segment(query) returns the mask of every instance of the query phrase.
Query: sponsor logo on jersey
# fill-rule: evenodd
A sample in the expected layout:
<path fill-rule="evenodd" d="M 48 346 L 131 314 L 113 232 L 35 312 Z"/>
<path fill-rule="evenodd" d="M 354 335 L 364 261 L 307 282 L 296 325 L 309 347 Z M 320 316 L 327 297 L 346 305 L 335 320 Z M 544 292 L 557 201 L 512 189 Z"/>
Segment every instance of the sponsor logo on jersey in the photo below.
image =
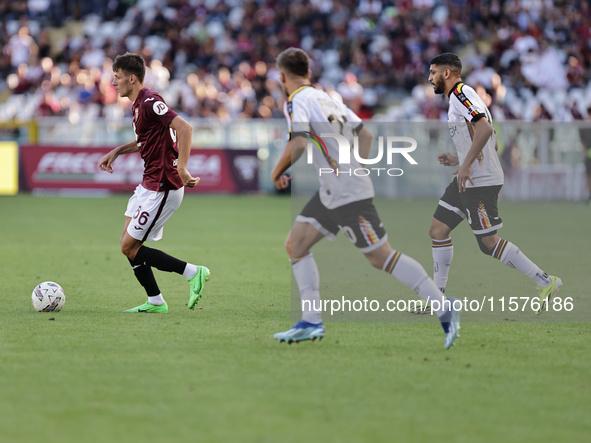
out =
<path fill-rule="evenodd" d="M 169 109 L 167 105 L 163 102 L 161 101 L 158 101 L 154 102 L 153 107 L 154 112 L 158 115 L 163 115 L 167 113 Z"/>
<path fill-rule="evenodd" d="M 293 103 L 290 101 L 288 101 L 287 104 L 287 112 L 289 116 L 291 121 L 293 121 Z"/>

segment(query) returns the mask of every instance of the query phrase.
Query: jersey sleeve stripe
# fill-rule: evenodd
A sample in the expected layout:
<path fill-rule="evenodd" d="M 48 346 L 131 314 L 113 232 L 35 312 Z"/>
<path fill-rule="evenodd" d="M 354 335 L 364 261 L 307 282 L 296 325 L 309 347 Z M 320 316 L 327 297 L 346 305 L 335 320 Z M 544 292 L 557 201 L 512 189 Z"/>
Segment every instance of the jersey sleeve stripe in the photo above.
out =
<path fill-rule="evenodd" d="M 471 102 L 465 95 L 462 90 L 464 83 L 460 83 L 454 88 L 453 92 L 454 96 L 469 110 L 471 110 L 470 114 L 473 120 L 479 116 L 485 116 L 476 110 L 472 109 L 473 104 Z"/>
<path fill-rule="evenodd" d="M 297 136 L 301 136 L 305 138 L 315 144 L 324 156 L 328 158 L 329 157 L 328 150 L 324 142 L 320 137 L 313 133 L 304 131 L 292 133 L 292 138 Z"/>

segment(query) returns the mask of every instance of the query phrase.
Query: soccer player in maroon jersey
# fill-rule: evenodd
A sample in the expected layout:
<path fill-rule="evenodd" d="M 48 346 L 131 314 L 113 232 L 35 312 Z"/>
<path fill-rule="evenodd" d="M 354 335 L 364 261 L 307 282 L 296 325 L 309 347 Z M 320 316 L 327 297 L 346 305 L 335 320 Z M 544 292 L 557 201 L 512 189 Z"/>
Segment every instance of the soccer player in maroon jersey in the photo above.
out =
<path fill-rule="evenodd" d="M 191 148 L 192 128 L 185 120 L 168 107 L 160 95 L 155 91 L 144 87 L 145 63 L 141 56 L 129 52 L 116 57 L 113 67 L 114 75 L 113 84 L 120 96 L 129 98 L 132 102 L 133 126 L 136 140 L 113 149 L 100 160 L 98 168 L 112 174 L 113 163 L 118 156 L 139 151 L 144 162 L 143 181 L 136 189 L 128 203 L 123 233 L 121 239 L 121 251 L 128 259 L 140 284 L 144 287 L 148 296 L 148 302 L 125 312 L 168 312 L 168 307 L 155 280 L 152 268 L 183 275 L 190 282 L 190 295 L 188 306 L 192 310 L 202 295 L 204 283 L 209 280 L 210 272 L 207 267 L 187 263 L 156 249 L 144 246 L 144 241 L 156 241 L 162 238 L 164 224 L 181 204 L 184 193 L 184 186 L 195 187 L 201 179 L 192 177 L 186 168 Z"/>

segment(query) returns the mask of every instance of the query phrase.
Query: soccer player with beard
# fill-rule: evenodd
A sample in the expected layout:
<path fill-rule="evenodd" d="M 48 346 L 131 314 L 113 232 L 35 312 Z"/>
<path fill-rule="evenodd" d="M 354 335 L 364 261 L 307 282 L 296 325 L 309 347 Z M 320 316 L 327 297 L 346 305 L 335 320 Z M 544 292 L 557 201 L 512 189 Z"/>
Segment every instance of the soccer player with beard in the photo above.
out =
<path fill-rule="evenodd" d="M 538 285 L 539 307 L 536 314 L 544 313 L 551 299 L 562 284 L 561 278 L 547 274 L 534 263 L 513 243 L 498 237 L 497 232 L 503 225 L 497 207 L 498 195 L 504 182 L 504 176 L 497 154 L 496 136 L 492 124 L 490 111 L 474 89 L 462 82 L 461 75 L 462 64 L 458 56 L 452 53 L 444 53 L 433 58 L 430 63 L 429 80 L 437 94 L 447 94 L 449 98 L 448 123 L 458 156 L 448 153 L 438 154 L 438 160 L 442 165 L 459 167 L 453 174 L 457 176 L 450 183 L 440 200 L 433 217 L 429 232 L 432 239 L 432 251 L 434 263 L 434 282 L 444 293 L 454 252 L 450 233 L 462 220 L 467 219 L 482 252 L 495 258 L 512 268 L 516 268 L 530 278 Z"/>

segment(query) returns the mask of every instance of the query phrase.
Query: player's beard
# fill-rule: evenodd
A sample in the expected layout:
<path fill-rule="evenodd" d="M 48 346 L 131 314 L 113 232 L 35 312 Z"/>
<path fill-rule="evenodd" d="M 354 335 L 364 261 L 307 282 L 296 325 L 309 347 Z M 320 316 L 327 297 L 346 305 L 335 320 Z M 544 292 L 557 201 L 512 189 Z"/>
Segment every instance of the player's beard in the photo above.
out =
<path fill-rule="evenodd" d="M 441 76 L 434 85 L 434 92 L 437 94 L 442 94 L 445 92 L 444 89 L 445 87 L 444 80 Z"/>

